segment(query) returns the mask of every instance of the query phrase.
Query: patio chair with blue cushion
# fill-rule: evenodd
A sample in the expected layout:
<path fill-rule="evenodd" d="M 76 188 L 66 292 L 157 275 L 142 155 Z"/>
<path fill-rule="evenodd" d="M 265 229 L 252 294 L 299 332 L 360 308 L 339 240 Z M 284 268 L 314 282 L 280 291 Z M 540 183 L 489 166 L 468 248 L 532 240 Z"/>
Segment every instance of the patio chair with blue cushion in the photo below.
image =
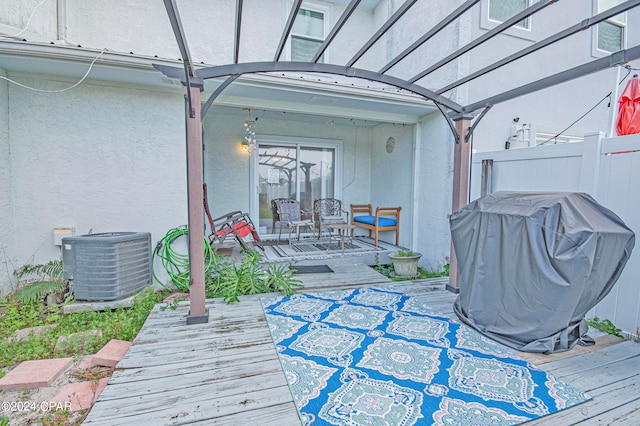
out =
<path fill-rule="evenodd" d="M 341 201 L 334 198 L 322 198 L 314 201 L 313 208 L 313 216 L 315 221 L 318 225 L 318 238 L 322 239 L 322 228 L 329 224 L 348 223 L 349 217 L 349 212 L 343 210 Z M 346 219 L 342 214 L 346 214 Z"/>
<path fill-rule="evenodd" d="M 375 217 L 372 213 L 372 208 L 371 204 L 351 204 L 351 209 L 352 225 L 364 228 L 369 230 L 369 236 L 370 238 L 373 230 L 375 237 L 375 246 L 378 247 L 379 232 L 384 231 L 395 231 L 395 245 L 399 246 L 400 211 L 402 207 L 380 207 L 376 208 Z"/>
<path fill-rule="evenodd" d="M 313 235 L 314 231 L 314 222 L 310 219 L 303 220 L 302 217 L 304 211 L 300 209 L 300 205 L 298 201 L 290 199 L 276 200 L 277 212 L 280 224 L 278 240 L 280 240 L 283 225 L 287 224 L 288 230 L 288 239 L 290 247 L 292 243 L 291 234 L 297 231 L 298 240 L 300 240 L 300 228 L 309 227 Z"/>

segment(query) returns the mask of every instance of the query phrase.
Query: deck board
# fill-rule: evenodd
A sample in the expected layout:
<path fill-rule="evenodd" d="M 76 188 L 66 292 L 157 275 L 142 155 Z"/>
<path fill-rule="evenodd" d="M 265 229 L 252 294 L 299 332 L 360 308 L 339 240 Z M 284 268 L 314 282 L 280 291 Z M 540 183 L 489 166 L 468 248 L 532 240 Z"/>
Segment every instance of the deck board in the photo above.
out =
<path fill-rule="evenodd" d="M 188 302 L 181 302 L 173 309 L 160 305 L 156 306 L 84 422 L 92 425 L 193 424 L 226 425 L 252 424 L 280 426 L 300 425 L 299 419 L 273 344 L 260 302 L 261 295 L 240 297 L 241 303 L 229 305 L 219 300 L 207 300 L 211 320 L 207 323 L 187 326 Z M 536 424 L 640 424 L 640 344 L 599 335 L 594 346 L 551 355 L 521 354 L 529 361 L 593 396 L 591 401 L 529 423 Z M 310 292 L 371 287 L 390 286 L 420 300 L 444 315 L 455 319 L 452 306 L 456 296 L 445 290 L 447 278 L 405 282 L 392 282 L 365 265 L 355 264 L 328 264 L 334 269 L 333 273 L 299 275 L 305 286 L 301 292 Z"/>

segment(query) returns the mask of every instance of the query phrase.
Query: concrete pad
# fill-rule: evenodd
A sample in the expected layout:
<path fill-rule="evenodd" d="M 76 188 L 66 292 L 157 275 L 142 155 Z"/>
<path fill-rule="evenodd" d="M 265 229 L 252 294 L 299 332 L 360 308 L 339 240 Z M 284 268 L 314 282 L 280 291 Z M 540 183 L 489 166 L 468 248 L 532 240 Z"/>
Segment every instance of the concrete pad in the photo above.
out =
<path fill-rule="evenodd" d="M 90 381 L 68 384 L 62 387 L 58 394 L 49 401 L 50 407 L 60 408 L 72 412 L 91 408 L 110 379 L 106 377 L 96 382 Z"/>
<path fill-rule="evenodd" d="M 113 339 L 92 357 L 92 361 L 94 365 L 97 365 L 111 367 L 116 367 L 117 363 L 123 358 L 131 345 L 131 342 Z"/>
<path fill-rule="evenodd" d="M 62 358 L 28 361 L 24 361 L 0 379 L 0 390 L 19 390 L 50 386 L 52 382 L 62 375 L 73 363 L 73 358 Z"/>
<path fill-rule="evenodd" d="M 8 341 L 13 341 L 28 340 L 31 335 L 36 336 L 36 337 L 48 330 L 55 328 L 55 324 L 48 324 L 45 325 L 16 330 L 13 335 L 8 337 Z"/>
<path fill-rule="evenodd" d="M 91 301 L 82 302 L 84 301 L 75 301 L 62 307 L 63 314 L 67 314 L 88 311 L 103 311 L 107 308 L 114 310 L 120 307 L 125 308 L 130 308 L 134 302 L 135 295 L 131 295 L 131 296 L 121 299 L 113 301 L 89 302 Z"/>

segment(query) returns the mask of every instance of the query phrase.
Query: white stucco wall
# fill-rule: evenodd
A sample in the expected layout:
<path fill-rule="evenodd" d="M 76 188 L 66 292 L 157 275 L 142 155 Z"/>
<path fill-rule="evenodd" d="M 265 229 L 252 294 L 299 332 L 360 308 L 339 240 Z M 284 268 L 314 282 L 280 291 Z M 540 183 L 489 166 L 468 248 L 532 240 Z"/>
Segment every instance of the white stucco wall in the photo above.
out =
<path fill-rule="evenodd" d="M 15 215 L 15 257 L 19 266 L 29 262 L 42 263 L 60 257 L 59 248 L 53 245 L 53 227 L 75 227 L 77 234 L 126 231 L 151 232 L 153 244 L 163 237 L 167 230 L 186 223 L 187 214 L 183 102 L 181 91 L 170 93 L 95 81 L 88 81 L 73 90 L 62 93 L 45 93 L 29 91 L 16 86 L 9 86 L 9 114 L 12 186 Z M 11 78 L 29 86 L 47 90 L 54 90 L 69 86 L 69 82 L 48 80 L 36 76 L 10 75 Z"/>
<path fill-rule="evenodd" d="M 57 2 L 53 0 L 41 1 L 43 0 L 23 0 L 19 1 L 5 0 L 0 0 L 0 27 L 5 34 L 21 36 L 29 40 L 43 40 L 51 41 L 57 39 Z"/>
<path fill-rule="evenodd" d="M 441 271 L 444 265 L 449 263 L 450 235 L 448 217 L 451 212 L 453 164 L 453 136 L 448 126 L 439 112 L 435 112 L 424 117 L 422 121 L 417 127 L 418 151 L 419 161 L 415 177 L 416 181 L 417 202 L 415 207 L 414 236 L 416 243 L 414 250 L 421 252 L 423 256 L 421 263 L 426 269 Z"/>
<path fill-rule="evenodd" d="M 8 84 L 4 79 L 0 79 L 0 207 L 0 296 L 6 294 L 12 287 L 13 276 L 12 272 L 17 265 L 15 263 L 13 213 L 11 164 L 9 134 L 9 107 Z M 0 76 L 6 77 L 6 72 L 0 68 Z"/>
<path fill-rule="evenodd" d="M 380 124 L 374 128 L 371 140 L 371 183 L 370 198 L 361 197 L 355 202 L 367 204 L 371 202 L 374 215 L 376 207 L 402 207 L 400 219 L 400 245 L 407 247 L 411 245 L 411 220 L 413 209 L 413 186 L 414 166 L 413 162 L 415 145 L 414 136 L 414 125 L 388 124 Z M 395 244 L 395 232 L 384 232 L 379 235 L 382 240 Z M 395 141 L 395 149 L 389 154 L 386 149 L 386 144 L 389 137 L 393 137 Z"/>

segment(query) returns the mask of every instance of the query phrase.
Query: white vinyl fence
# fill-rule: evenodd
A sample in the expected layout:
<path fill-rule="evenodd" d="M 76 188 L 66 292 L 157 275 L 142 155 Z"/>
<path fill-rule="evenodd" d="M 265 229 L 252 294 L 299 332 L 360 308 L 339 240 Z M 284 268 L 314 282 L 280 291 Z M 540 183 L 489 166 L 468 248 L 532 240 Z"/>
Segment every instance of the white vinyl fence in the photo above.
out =
<path fill-rule="evenodd" d="M 491 179 L 484 182 L 486 192 L 506 191 L 575 191 L 588 193 L 601 204 L 615 213 L 635 232 L 638 240 L 640 240 L 640 134 L 606 139 L 601 134 L 585 135 L 585 142 L 478 153 L 472 155 L 470 200 L 481 197 L 483 160 L 492 160 Z M 588 314 L 587 318 L 598 317 L 602 320 L 609 319 L 629 337 L 637 339 L 640 333 L 640 242 L 636 241 L 636 246 L 620 278 L 610 294 Z"/>

